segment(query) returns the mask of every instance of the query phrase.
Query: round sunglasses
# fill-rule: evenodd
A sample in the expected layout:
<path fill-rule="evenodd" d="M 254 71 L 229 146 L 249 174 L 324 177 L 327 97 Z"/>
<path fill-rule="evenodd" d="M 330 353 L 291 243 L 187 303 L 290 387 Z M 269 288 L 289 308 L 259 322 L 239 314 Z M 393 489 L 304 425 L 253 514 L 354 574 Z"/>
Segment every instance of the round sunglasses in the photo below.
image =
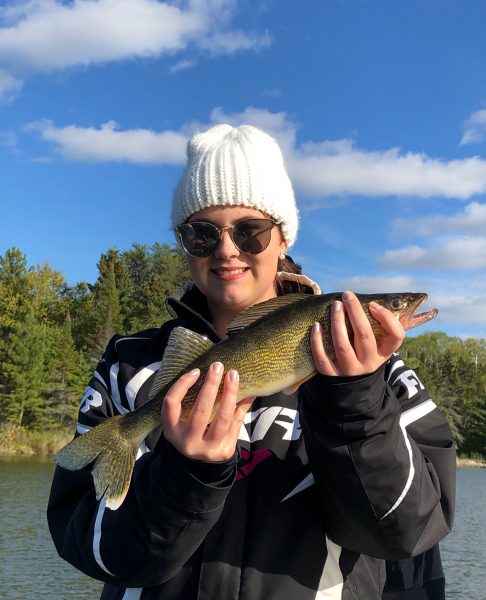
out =
<path fill-rule="evenodd" d="M 219 227 L 210 222 L 198 221 L 187 222 L 175 228 L 183 248 L 189 255 L 199 258 L 208 257 L 215 251 L 218 246 L 224 231 L 228 232 L 233 243 L 240 252 L 251 255 L 263 252 L 269 246 L 272 228 L 277 224 L 273 219 L 259 218 L 242 219 L 232 226 Z"/>

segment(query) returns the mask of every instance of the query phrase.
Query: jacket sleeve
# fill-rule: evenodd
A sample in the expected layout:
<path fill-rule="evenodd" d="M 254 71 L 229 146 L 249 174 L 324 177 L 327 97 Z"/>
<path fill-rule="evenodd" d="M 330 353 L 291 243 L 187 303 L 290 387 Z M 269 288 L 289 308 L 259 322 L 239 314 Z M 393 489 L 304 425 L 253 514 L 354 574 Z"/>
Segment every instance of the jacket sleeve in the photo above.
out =
<path fill-rule="evenodd" d="M 195 552 L 219 517 L 236 475 L 237 454 L 230 460 L 219 463 L 206 463 L 185 458 L 163 439 L 154 452 L 139 453 L 128 494 L 122 505 L 114 511 L 105 507 L 103 499 L 96 501 L 90 467 L 72 473 L 57 466 L 52 485 L 48 508 L 48 523 L 55 544 L 60 556 L 88 575 L 112 584 L 125 587 L 145 587 L 162 583 L 172 577 Z M 82 433 L 114 415 L 124 412 L 117 393 L 110 388 L 110 370 L 116 363 L 116 340 L 112 340 L 96 370 L 81 403 L 77 433 Z"/>
<path fill-rule="evenodd" d="M 398 559 L 419 554 L 430 548 L 451 531 L 453 521 L 455 490 L 455 449 L 450 428 L 414 372 L 406 367 L 398 355 L 394 355 L 387 364 L 369 375 L 354 377 L 329 377 L 318 375 L 301 387 L 299 395 L 301 419 L 307 453 L 323 506 L 323 515 L 331 538 L 339 545 L 367 555 L 388 559 Z"/>

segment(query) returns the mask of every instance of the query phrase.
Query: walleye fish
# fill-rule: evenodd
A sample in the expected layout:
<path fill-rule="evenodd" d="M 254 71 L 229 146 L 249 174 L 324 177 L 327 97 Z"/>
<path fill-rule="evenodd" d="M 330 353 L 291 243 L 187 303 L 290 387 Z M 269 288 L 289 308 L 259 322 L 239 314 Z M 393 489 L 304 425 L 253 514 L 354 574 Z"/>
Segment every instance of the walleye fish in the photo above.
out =
<path fill-rule="evenodd" d="M 175 328 L 171 333 L 163 358 L 146 403 L 133 412 L 113 417 L 72 441 L 56 453 L 54 458 L 58 465 L 69 470 L 78 470 L 94 462 L 92 470 L 97 500 L 104 496 L 108 508 L 115 510 L 121 505 L 127 493 L 139 445 L 152 429 L 160 424 L 161 410 L 166 392 L 179 376 L 197 367 L 202 374 L 183 400 L 182 411 L 183 418 L 187 418 L 199 392 L 210 365 L 216 361 L 223 363 L 225 373 L 232 369 L 238 370 L 240 380 L 238 401 L 254 396 L 266 396 L 282 391 L 290 394 L 316 373 L 310 346 L 310 333 L 314 322 L 318 321 L 322 327 L 325 349 L 329 356 L 335 357 L 330 332 L 330 311 L 333 301 L 341 299 L 341 293 L 319 295 L 290 294 L 271 299 L 245 310 L 230 323 L 227 339 L 215 344 L 199 334 L 182 327 Z M 428 298 L 426 293 L 394 293 L 390 294 L 356 295 L 371 323 L 375 337 L 379 339 L 384 331 L 368 310 L 369 302 L 374 301 L 392 311 L 407 331 L 437 316 L 436 308 L 416 315 L 415 311 Z M 217 410 L 222 391 L 221 386 L 213 413 Z M 347 320 L 349 336 L 354 332 Z"/>

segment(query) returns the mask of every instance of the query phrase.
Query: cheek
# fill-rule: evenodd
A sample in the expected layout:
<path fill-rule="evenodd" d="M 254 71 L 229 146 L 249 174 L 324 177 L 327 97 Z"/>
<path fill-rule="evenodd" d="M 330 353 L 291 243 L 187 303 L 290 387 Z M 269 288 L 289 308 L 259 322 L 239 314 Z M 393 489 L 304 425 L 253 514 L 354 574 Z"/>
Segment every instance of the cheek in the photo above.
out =
<path fill-rule="evenodd" d="M 204 280 L 204 274 L 208 270 L 204 268 L 205 259 L 200 259 L 188 256 L 187 261 L 190 272 L 192 278 L 196 283 Z"/>
<path fill-rule="evenodd" d="M 256 272 L 260 276 L 266 280 L 274 279 L 278 268 L 278 261 L 280 254 L 276 249 L 268 250 L 264 256 L 259 257 L 258 261 L 255 261 Z"/>

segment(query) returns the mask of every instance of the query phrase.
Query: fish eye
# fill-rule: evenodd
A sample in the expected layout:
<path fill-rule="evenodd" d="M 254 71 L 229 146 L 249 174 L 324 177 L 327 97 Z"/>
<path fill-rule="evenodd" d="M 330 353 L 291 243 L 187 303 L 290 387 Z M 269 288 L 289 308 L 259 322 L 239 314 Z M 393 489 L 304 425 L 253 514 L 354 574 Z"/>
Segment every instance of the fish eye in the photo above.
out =
<path fill-rule="evenodd" d="M 394 297 L 389 300 L 389 304 L 391 308 L 396 310 L 401 308 L 404 306 L 404 302 L 402 298 L 398 297 Z"/>

